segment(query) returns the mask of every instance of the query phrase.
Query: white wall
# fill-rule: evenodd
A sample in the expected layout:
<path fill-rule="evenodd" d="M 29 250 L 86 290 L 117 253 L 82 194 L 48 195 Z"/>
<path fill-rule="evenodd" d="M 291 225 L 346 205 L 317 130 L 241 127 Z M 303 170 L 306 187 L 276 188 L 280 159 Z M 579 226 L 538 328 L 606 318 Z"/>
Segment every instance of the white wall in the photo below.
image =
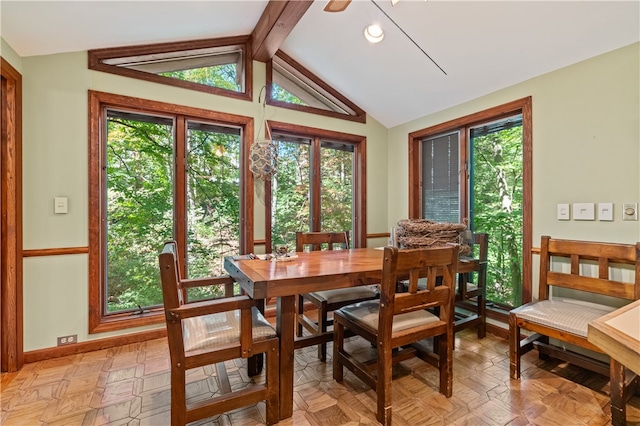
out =
<path fill-rule="evenodd" d="M 533 245 L 538 247 L 541 235 L 632 243 L 640 240 L 640 222 L 621 221 L 621 206 L 623 202 L 640 202 L 640 42 L 632 45 L 521 83 L 463 104 L 390 129 L 388 150 L 389 166 L 389 200 L 389 226 L 408 216 L 408 174 L 406 170 L 408 158 L 407 133 L 532 95 L 533 145 Z M 588 221 L 557 221 L 556 216 L 556 203 L 614 202 L 614 222 Z"/>
<path fill-rule="evenodd" d="M 23 184 L 24 230 L 23 245 L 25 250 L 68 247 L 87 247 L 88 241 L 88 89 L 254 117 L 257 127 L 261 124 L 263 106 L 256 101 L 265 80 L 265 64 L 254 62 L 254 102 L 249 102 L 87 70 L 87 52 L 21 58 L 23 81 Z M 125 331 L 88 335 L 88 255 L 77 255 L 24 258 L 24 350 L 29 351 L 55 346 L 57 336 L 76 334 L 81 341 L 158 327 L 145 327 Z M 387 130 L 368 116 L 366 124 L 330 118 L 266 106 L 266 119 L 281 121 L 366 136 L 367 142 L 368 194 L 368 232 L 384 232 L 386 228 L 387 175 L 386 154 Z M 264 206 L 256 197 L 255 239 L 264 238 Z M 54 215 L 53 200 L 57 195 L 69 198 L 69 214 Z"/>

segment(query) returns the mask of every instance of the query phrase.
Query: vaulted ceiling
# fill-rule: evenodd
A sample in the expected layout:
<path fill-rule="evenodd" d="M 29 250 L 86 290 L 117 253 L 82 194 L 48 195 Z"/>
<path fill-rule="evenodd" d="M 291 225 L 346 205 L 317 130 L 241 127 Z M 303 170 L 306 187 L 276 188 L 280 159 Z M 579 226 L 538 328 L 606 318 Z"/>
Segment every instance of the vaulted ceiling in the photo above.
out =
<path fill-rule="evenodd" d="M 385 126 L 392 127 L 609 51 L 640 41 L 640 1 L 512 1 L 400 0 L 393 8 L 389 0 L 354 0 L 344 12 L 332 13 L 323 11 L 326 1 L 149 1 L 2 1 L 0 5 L 0 35 L 21 57 L 78 51 L 107 47 L 253 34 L 255 59 L 265 61 L 279 48 L 343 94 Z M 364 27 L 378 22 L 385 31 L 384 40 L 377 44 L 369 44 L 363 36 Z"/>

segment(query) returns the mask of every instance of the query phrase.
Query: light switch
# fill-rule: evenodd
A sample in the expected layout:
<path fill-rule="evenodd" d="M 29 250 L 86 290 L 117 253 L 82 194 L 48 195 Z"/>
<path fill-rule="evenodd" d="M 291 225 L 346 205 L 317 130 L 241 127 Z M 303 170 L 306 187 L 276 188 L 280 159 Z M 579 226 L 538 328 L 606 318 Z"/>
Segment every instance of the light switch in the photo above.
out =
<path fill-rule="evenodd" d="M 570 220 L 570 205 L 568 204 L 557 204 L 557 219 L 560 220 Z"/>
<path fill-rule="evenodd" d="M 601 221 L 613 221 L 613 203 L 598 203 L 598 220 Z"/>
<path fill-rule="evenodd" d="M 67 197 L 55 197 L 54 200 L 54 213 L 57 214 L 64 214 L 68 213 L 68 201 Z"/>
<path fill-rule="evenodd" d="M 574 220 L 595 220 L 595 208 L 594 203 L 574 203 L 572 211 Z"/>

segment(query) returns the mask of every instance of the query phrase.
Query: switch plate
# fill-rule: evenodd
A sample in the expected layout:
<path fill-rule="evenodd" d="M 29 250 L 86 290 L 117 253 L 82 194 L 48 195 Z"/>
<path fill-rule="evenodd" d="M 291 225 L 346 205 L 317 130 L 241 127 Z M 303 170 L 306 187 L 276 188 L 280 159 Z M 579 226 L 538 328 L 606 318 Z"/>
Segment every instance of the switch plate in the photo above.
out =
<path fill-rule="evenodd" d="M 572 211 L 574 221 L 575 220 L 595 220 L 595 208 L 594 203 L 574 203 Z"/>
<path fill-rule="evenodd" d="M 54 200 L 54 213 L 57 214 L 64 214 L 68 213 L 68 201 L 67 197 L 55 197 Z"/>
<path fill-rule="evenodd" d="M 601 221 L 613 221 L 613 203 L 598 203 L 598 220 Z"/>
<path fill-rule="evenodd" d="M 560 220 L 570 220 L 570 204 L 557 204 L 557 219 Z"/>
<path fill-rule="evenodd" d="M 625 221 L 638 221 L 637 203 L 623 203 L 622 214 L 622 220 Z"/>

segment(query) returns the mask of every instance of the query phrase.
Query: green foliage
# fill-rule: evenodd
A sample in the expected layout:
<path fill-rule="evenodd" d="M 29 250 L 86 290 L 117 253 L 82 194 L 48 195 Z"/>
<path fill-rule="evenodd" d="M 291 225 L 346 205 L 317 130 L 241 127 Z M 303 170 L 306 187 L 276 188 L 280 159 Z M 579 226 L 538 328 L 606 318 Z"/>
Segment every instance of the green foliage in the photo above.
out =
<path fill-rule="evenodd" d="M 239 91 L 243 88 L 237 83 L 236 76 L 236 64 L 227 64 L 202 68 L 191 69 L 169 72 L 159 73 L 158 75 L 201 84 L 230 90 L 235 91 Z"/>
<path fill-rule="evenodd" d="M 522 189 L 522 127 L 519 126 L 482 136 L 473 138 L 473 203 L 472 221 L 475 231 L 489 233 L 489 242 L 487 282 L 487 299 L 510 306 L 517 306 L 521 304 L 522 292 L 522 236 L 523 232 L 522 211 L 523 194 Z"/>
<path fill-rule="evenodd" d="M 222 256 L 238 253 L 239 243 L 239 159 L 240 143 L 238 135 L 221 133 L 211 127 L 204 130 L 189 130 L 185 179 L 174 179 L 173 126 L 151 118 L 140 121 L 111 117 L 108 121 L 107 180 L 107 312 L 162 305 L 162 295 L 157 268 L 157 255 L 163 243 L 174 238 L 174 205 L 177 195 L 174 191 L 174 182 L 186 182 L 187 251 L 188 277 L 222 274 Z M 216 289 L 198 289 L 190 293 L 192 298 L 204 298 L 218 296 Z"/>
<path fill-rule="evenodd" d="M 287 91 L 283 88 L 275 83 L 272 83 L 272 99 L 278 100 L 284 102 L 294 104 L 307 106 L 307 104 L 296 96 Z"/>

